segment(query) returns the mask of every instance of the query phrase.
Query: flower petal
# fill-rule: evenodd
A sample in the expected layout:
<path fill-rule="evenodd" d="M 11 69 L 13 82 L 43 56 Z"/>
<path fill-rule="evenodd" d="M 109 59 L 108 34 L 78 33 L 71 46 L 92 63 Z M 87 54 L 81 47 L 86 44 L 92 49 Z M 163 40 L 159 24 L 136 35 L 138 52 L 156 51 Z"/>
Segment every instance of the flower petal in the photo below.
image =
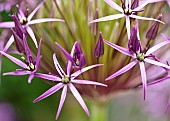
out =
<path fill-rule="evenodd" d="M 35 14 L 45 2 L 47 0 L 42 0 L 42 1 L 32 12 L 28 17 L 28 21 L 30 21 Z"/>
<path fill-rule="evenodd" d="M 148 63 L 162 67 L 169 69 L 170 69 L 170 66 L 167 65 L 157 61 L 146 58 L 143 60 Z"/>
<path fill-rule="evenodd" d="M 41 53 L 41 47 L 42 39 L 40 39 L 38 50 L 36 58 L 36 71 L 39 67 L 41 58 L 40 51 Z"/>
<path fill-rule="evenodd" d="M 61 19 L 49 18 L 43 18 L 41 19 L 37 19 L 29 21 L 28 24 L 29 25 L 41 23 L 48 22 L 65 22 L 65 21 Z"/>
<path fill-rule="evenodd" d="M 60 83 L 56 85 L 51 88 L 44 93 L 33 101 L 35 103 L 53 94 L 63 87 L 65 85 L 62 83 Z"/>
<path fill-rule="evenodd" d="M 131 52 L 130 53 L 128 49 L 121 47 L 108 41 L 104 40 L 104 42 L 113 48 L 124 54 L 129 56 L 134 57 L 134 56 Z"/>
<path fill-rule="evenodd" d="M 123 12 L 123 9 L 113 1 L 111 0 L 104 0 L 105 2 L 113 8 L 121 12 Z"/>
<path fill-rule="evenodd" d="M 28 71 L 21 70 L 17 70 L 13 72 L 9 72 L 3 73 L 4 77 L 6 75 L 16 75 L 20 76 L 30 74 L 30 72 Z"/>
<path fill-rule="evenodd" d="M 149 86 L 160 83 L 170 78 L 170 76 L 166 76 L 166 77 L 160 79 L 152 82 L 147 85 Z"/>
<path fill-rule="evenodd" d="M 59 49 L 60 49 L 67 59 L 73 63 L 74 63 L 73 59 L 69 53 L 64 49 L 56 42 L 55 43 Z"/>
<path fill-rule="evenodd" d="M 34 33 L 32 29 L 30 28 L 32 27 L 26 26 L 26 29 L 28 33 L 32 39 L 37 49 L 38 47 L 38 46 L 36 38 Z"/>
<path fill-rule="evenodd" d="M 158 50 L 160 48 L 170 43 L 170 41 L 166 41 L 162 42 L 154 46 L 147 51 L 145 55 L 147 56 Z"/>
<path fill-rule="evenodd" d="M 90 116 L 90 114 L 86 105 L 81 96 L 77 90 L 74 86 L 74 85 L 70 83 L 71 84 L 68 84 L 69 87 L 71 91 L 75 97 L 82 107 L 88 116 Z"/>
<path fill-rule="evenodd" d="M 5 53 L 7 51 L 14 41 L 14 36 L 12 35 L 5 46 L 3 50 Z"/>
<path fill-rule="evenodd" d="M 144 62 L 139 62 L 141 74 L 142 81 L 143 87 L 144 97 L 144 101 L 146 97 L 147 84 L 146 73 Z"/>
<path fill-rule="evenodd" d="M 70 75 L 70 73 L 72 66 L 72 62 L 70 61 L 68 61 L 67 66 L 67 75 Z M 75 47 L 77 43 L 78 42 L 75 42 L 72 48 L 71 53 L 72 54 L 70 54 L 73 59 L 74 50 L 75 52 Z"/>
<path fill-rule="evenodd" d="M 94 85 L 103 86 L 107 87 L 107 85 L 97 82 L 86 80 L 79 80 L 75 79 L 71 81 L 72 83 L 81 84 Z"/>
<path fill-rule="evenodd" d="M 134 11 L 138 11 L 142 9 L 144 7 L 150 3 L 158 2 L 165 1 L 163 0 L 142 0 L 144 1 L 140 1 L 139 6 L 136 8 L 132 10 Z"/>
<path fill-rule="evenodd" d="M 16 64 L 24 68 L 25 70 L 27 67 L 27 65 L 18 59 L 2 51 L 0 51 L 0 53 L 7 57 L 8 58 Z"/>
<path fill-rule="evenodd" d="M 67 92 L 67 85 L 65 85 L 62 92 L 59 106 L 56 117 L 56 121 L 58 118 L 60 113 L 65 100 Z"/>
<path fill-rule="evenodd" d="M 130 38 L 130 32 L 131 34 L 130 29 L 130 20 L 129 16 L 126 16 L 126 26 L 128 37 L 128 41 Z"/>
<path fill-rule="evenodd" d="M 89 23 L 89 24 L 103 21 L 106 21 L 118 19 L 124 17 L 124 14 L 117 14 L 113 15 L 107 16 L 97 19 L 93 20 L 90 22 Z"/>
<path fill-rule="evenodd" d="M 61 77 L 62 77 L 67 74 L 65 74 L 65 73 L 58 62 L 57 57 L 56 59 L 56 54 L 53 54 L 53 58 L 54 64 L 57 70 Z"/>
<path fill-rule="evenodd" d="M 132 68 L 136 65 L 138 61 L 134 61 L 125 66 L 121 69 L 109 77 L 104 80 L 110 80 L 126 72 Z"/>
<path fill-rule="evenodd" d="M 28 79 L 28 83 L 32 83 L 31 82 L 35 75 L 33 74 L 35 73 L 31 73 Z"/>
<path fill-rule="evenodd" d="M 135 15 L 128 15 L 132 18 L 144 20 L 156 21 L 161 23 L 165 24 L 165 23 L 159 20 L 151 18 L 143 17 Z"/>
<path fill-rule="evenodd" d="M 82 69 L 77 71 L 72 74 L 71 73 L 71 78 L 72 80 L 78 76 L 86 71 L 87 71 L 95 67 L 102 66 L 104 64 L 97 64 L 95 65 L 94 65 L 83 68 Z"/>
<path fill-rule="evenodd" d="M 36 41 L 35 35 L 32 29 L 30 28 L 32 27 L 27 26 L 26 29 L 28 33 L 32 39 L 36 47 L 37 48 L 38 48 L 37 39 Z"/>
<path fill-rule="evenodd" d="M 35 73 L 35 76 L 40 77 L 40 78 L 54 81 L 58 81 L 61 82 L 61 78 L 58 77 L 54 75 L 47 74 Z"/>
<path fill-rule="evenodd" d="M 14 22 L 0 22 L 0 28 L 11 28 L 15 27 L 15 26 Z"/>

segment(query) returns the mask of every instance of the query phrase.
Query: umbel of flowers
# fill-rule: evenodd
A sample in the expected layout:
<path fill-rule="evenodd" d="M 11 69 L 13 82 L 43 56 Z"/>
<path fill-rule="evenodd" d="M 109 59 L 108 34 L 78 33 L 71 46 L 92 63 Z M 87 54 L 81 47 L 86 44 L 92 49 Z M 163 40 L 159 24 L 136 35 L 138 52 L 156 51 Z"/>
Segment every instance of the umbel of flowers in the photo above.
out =
<path fill-rule="evenodd" d="M 29 75 L 28 80 L 30 84 L 35 76 L 52 82 L 53 86 L 34 100 L 33 102 L 38 102 L 62 89 L 60 101 L 56 117 L 57 121 L 69 89 L 73 95 L 77 100 L 88 116 L 90 116 L 90 113 L 81 95 L 86 96 L 96 102 L 101 103 L 107 103 L 111 96 L 117 94 L 117 92 L 132 89 L 137 87 L 141 88 L 142 84 L 144 99 L 146 99 L 147 85 L 156 84 L 165 80 L 170 76 L 160 77 L 156 75 L 152 82 L 147 78 L 146 73 L 147 73 L 146 62 L 150 65 L 155 65 L 166 72 L 170 69 L 169 65 L 162 62 L 157 57 L 156 51 L 161 52 L 161 48 L 170 43 L 170 40 L 167 35 L 161 34 L 165 40 L 153 46 L 155 40 L 157 35 L 160 34 L 159 27 L 160 25 L 162 30 L 167 28 L 162 25 L 167 23 L 162 21 L 162 17 L 167 13 L 160 14 L 160 10 L 156 10 L 156 16 L 158 19 L 142 16 L 145 11 L 143 8 L 149 4 L 160 2 L 160 8 L 165 4 L 164 0 L 145 0 L 141 1 L 137 0 L 131 1 L 132 0 L 118 1 L 108 0 L 94 1 L 84 1 L 84 7 L 80 8 L 79 1 L 57 1 L 59 0 L 49 1 L 43 0 L 33 11 L 30 15 L 28 9 L 22 10 L 20 6 L 17 6 L 18 12 L 10 15 L 13 21 L 11 22 L 0 22 L 0 28 L 11 28 L 12 34 L 7 43 L 0 46 L 0 57 L 4 56 L 21 67 L 12 72 L 7 72 L 2 75 L 14 75 L 16 76 Z M 63 19 L 48 18 L 38 19 L 32 19 L 33 17 L 44 3 L 48 5 L 49 4 L 55 5 L 53 9 L 46 8 L 47 14 L 54 10 L 58 10 L 59 14 Z M 42 35 L 38 47 L 36 36 L 41 35 L 29 26 L 33 24 L 43 23 L 44 22 L 53 22 L 53 31 L 48 24 L 42 27 L 43 35 Z M 101 10 L 102 6 L 107 6 L 106 8 L 110 6 L 121 13 L 99 18 L 101 12 L 103 14 L 106 12 Z M 108 113 L 101 110 L 94 111 L 99 112 L 92 114 L 92 121 L 107 120 L 107 114 L 103 115 L 97 114 L 100 113 Z M 33 56 L 32 46 L 31 46 L 26 42 L 32 39 L 37 49 L 36 57 Z M 148 31 L 144 33 L 144 27 L 139 24 L 142 18 L 142 24 L 146 24 Z M 20 59 L 12 56 L 10 53 L 20 54 L 21 58 Z M 148 22 L 144 20 L 149 20 L 154 24 L 148 29 Z M 134 80 L 133 78 L 139 75 L 141 76 L 141 81 Z M 109 21 L 112 20 L 110 25 L 105 22 L 100 24 L 97 22 L 105 21 Z M 122 20 L 115 20 L 124 17 L 126 21 Z M 134 71 L 138 72 L 132 76 L 131 73 Z M 45 72 L 43 73 L 39 73 L 39 69 Z M 16 50 L 9 51 L 12 47 Z M 63 6 L 67 4 L 67 9 Z M 44 48 L 46 53 L 42 53 Z M 111 9 L 112 13 L 116 12 Z M 72 12 L 68 11 L 72 8 Z M 78 16 L 82 14 L 82 18 Z M 52 57 L 48 57 L 51 53 Z M 44 13 L 46 13 L 42 10 L 40 11 Z M 146 38 L 144 39 L 145 35 L 146 33 Z M 148 40 L 145 43 L 144 40 Z M 0 59 L 0 65 L 1 63 L 1 57 Z M 61 23 L 56 23 L 56 21 Z"/>

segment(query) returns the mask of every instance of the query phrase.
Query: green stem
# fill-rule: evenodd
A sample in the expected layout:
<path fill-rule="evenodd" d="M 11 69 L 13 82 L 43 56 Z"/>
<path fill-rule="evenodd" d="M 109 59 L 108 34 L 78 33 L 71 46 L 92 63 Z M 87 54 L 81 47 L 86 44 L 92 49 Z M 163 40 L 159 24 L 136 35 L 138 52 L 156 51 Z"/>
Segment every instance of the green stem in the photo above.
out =
<path fill-rule="evenodd" d="M 90 117 L 90 121 L 108 121 L 108 104 L 106 103 L 92 103 L 91 108 Z"/>

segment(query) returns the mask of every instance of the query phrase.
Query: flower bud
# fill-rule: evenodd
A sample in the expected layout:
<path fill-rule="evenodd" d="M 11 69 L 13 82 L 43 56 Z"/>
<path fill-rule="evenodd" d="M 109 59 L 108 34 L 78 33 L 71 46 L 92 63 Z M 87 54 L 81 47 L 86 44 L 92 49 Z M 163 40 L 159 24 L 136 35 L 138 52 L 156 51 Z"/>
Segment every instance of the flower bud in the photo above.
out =
<path fill-rule="evenodd" d="M 146 34 L 146 38 L 149 40 L 154 40 L 155 39 L 159 28 L 159 24 L 161 23 L 158 22 L 154 22 L 154 23 L 151 27 L 147 32 Z M 160 14 L 158 18 L 158 20 L 161 20 L 162 18 L 162 14 Z"/>
<path fill-rule="evenodd" d="M 98 58 L 102 56 L 103 56 L 104 52 L 104 45 L 103 41 L 102 32 L 100 32 L 99 38 L 94 50 L 94 56 Z"/>

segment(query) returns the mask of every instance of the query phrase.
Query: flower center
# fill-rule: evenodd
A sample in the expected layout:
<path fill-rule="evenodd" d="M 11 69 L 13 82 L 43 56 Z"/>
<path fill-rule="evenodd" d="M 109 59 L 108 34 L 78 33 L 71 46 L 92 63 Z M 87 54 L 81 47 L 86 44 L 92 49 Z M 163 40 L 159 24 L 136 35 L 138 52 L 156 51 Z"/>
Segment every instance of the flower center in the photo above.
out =
<path fill-rule="evenodd" d="M 64 83 L 68 83 L 70 80 L 70 79 L 69 75 L 64 75 L 66 76 L 62 77 L 61 81 Z"/>
<path fill-rule="evenodd" d="M 27 66 L 27 70 L 32 71 L 36 70 L 35 69 L 35 65 L 32 63 L 31 63 Z"/>
<path fill-rule="evenodd" d="M 133 11 L 129 8 L 125 8 L 124 10 L 124 14 L 129 15 L 131 15 Z"/>
<path fill-rule="evenodd" d="M 23 26 L 24 25 L 27 23 L 27 18 L 26 17 L 22 17 L 20 20 L 20 22 Z"/>
<path fill-rule="evenodd" d="M 143 53 L 138 53 L 137 55 L 137 59 L 140 61 L 144 61 L 145 57 L 145 54 Z"/>

